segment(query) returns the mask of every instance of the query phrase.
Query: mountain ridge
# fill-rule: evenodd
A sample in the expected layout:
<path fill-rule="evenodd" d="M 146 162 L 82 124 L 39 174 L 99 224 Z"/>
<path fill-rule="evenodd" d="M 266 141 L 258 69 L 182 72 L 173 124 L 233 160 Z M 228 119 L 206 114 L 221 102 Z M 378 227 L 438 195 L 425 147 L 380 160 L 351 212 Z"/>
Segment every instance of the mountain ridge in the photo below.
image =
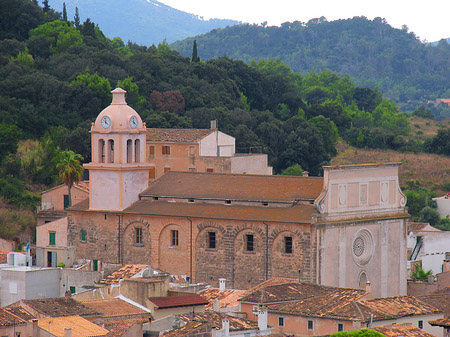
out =
<path fill-rule="evenodd" d="M 97 24 L 107 37 L 111 38 L 120 37 L 125 43 L 129 41 L 148 46 L 160 43 L 165 40 L 169 43 L 191 36 L 202 34 L 216 28 L 221 28 L 240 23 L 234 20 L 214 19 L 204 20 L 201 16 L 184 12 L 166 5 L 156 0 L 49 0 L 49 6 L 61 13 L 65 2 L 69 21 L 73 20 L 77 6 L 81 22 L 88 18 Z"/>

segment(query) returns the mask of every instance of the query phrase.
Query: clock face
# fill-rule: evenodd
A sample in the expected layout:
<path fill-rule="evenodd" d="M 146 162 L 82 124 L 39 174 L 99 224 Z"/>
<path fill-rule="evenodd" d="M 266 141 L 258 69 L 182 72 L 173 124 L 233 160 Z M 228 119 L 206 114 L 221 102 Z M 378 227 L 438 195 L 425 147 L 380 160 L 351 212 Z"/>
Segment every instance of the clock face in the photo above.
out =
<path fill-rule="evenodd" d="M 110 127 L 111 125 L 111 120 L 109 116 L 105 116 L 101 119 L 101 123 L 102 127 L 106 129 Z"/>
<path fill-rule="evenodd" d="M 129 121 L 130 127 L 134 129 L 135 128 L 138 126 L 138 120 L 136 116 L 132 116 Z"/>

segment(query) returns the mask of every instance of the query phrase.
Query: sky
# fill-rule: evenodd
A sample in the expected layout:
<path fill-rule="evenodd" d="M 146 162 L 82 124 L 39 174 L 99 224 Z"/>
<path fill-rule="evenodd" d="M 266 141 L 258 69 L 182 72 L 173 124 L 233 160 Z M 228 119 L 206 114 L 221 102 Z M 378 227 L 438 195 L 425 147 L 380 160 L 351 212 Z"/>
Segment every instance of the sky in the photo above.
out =
<path fill-rule="evenodd" d="M 259 24 L 267 21 L 269 25 L 279 25 L 284 22 L 295 20 L 305 22 L 313 18 L 326 17 L 328 21 L 350 18 L 357 16 L 365 16 L 370 19 L 377 17 L 385 18 L 389 24 L 395 28 L 400 28 L 405 24 L 422 41 L 434 42 L 444 38 L 450 38 L 450 0 L 444 0 L 325 0 L 192 0 L 159 0 L 160 2 L 177 9 L 190 13 L 202 16 L 206 19 L 212 18 L 231 19 L 249 23 L 255 23 Z"/>

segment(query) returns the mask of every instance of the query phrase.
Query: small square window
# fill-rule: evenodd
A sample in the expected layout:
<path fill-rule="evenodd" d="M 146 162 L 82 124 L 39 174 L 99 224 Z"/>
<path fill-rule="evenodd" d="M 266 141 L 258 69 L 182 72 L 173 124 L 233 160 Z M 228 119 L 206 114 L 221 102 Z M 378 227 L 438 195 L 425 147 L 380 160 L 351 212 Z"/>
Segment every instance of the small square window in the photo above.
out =
<path fill-rule="evenodd" d="M 339 332 L 344 330 L 343 324 L 342 323 L 338 323 L 338 332 Z"/>
<path fill-rule="evenodd" d="M 87 240 L 87 234 L 86 230 L 81 230 L 80 235 L 80 239 L 82 242 L 86 242 Z"/>
<path fill-rule="evenodd" d="M 153 157 L 155 153 L 155 146 L 149 146 L 149 153 L 148 151 L 149 156 Z"/>
<path fill-rule="evenodd" d="M 245 243 L 246 251 L 250 252 L 254 251 L 254 236 L 251 234 L 246 234 L 245 237 Z"/>
<path fill-rule="evenodd" d="M 56 243 L 56 232 L 49 232 L 49 245 L 55 245 Z"/>
<path fill-rule="evenodd" d="M 143 242 L 143 229 L 140 227 L 136 227 L 135 230 L 135 243 L 138 244 L 142 244 Z"/>
<path fill-rule="evenodd" d="M 231 200 L 227 200 L 229 199 L 225 200 L 225 204 L 231 204 Z"/>
<path fill-rule="evenodd" d="M 284 326 L 284 317 L 278 317 L 278 324 L 280 327 Z"/>
<path fill-rule="evenodd" d="M 418 323 L 418 328 L 423 329 L 423 320 L 419 320 Z"/>
<path fill-rule="evenodd" d="M 313 329 L 313 321 L 312 320 L 308 320 L 308 329 L 311 330 Z"/>
<path fill-rule="evenodd" d="M 162 154 L 165 155 L 170 155 L 171 153 L 171 151 L 170 146 L 166 145 L 163 145 L 162 148 Z"/>
<path fill-rule="evenodd" d="M 214 173 L 214 169 L 212 168 L 206 168 L 206 172 L 209 173 Z"/>
<path fill-rule="evenodd" d="M 216 247 L 216 232 L 208 232 L 208 248 L 213 249 L 217 248 Z"/>
<path fill-rule="evenodd" d="M 164 173 L 168 172 L 169 170 L 170 172 L 170 167 L 164 167 Z"/>
<path fill-rule="evenodd" d="M 189 155 L 191 156 L 195 156 L 195 146 L 189 146 Z"/>
<path fill-rule="evenodd" d="M 189 167 L 188 170 L 190 172 L 196 172 L 197 171 L 195 167 Z"/>
<path fill-rule="evenodd" d="M 179 239 L 178 230 L 171 230 L 171 246 L 178 246 L 179 244 Z"/>
<path fill-rule="evenodd" d="M 288 236 L 286 237 L 284 237 L 285 245 L 284 253 L 288 254 L 292 254 L 293 252 L 293 238 Z"/>

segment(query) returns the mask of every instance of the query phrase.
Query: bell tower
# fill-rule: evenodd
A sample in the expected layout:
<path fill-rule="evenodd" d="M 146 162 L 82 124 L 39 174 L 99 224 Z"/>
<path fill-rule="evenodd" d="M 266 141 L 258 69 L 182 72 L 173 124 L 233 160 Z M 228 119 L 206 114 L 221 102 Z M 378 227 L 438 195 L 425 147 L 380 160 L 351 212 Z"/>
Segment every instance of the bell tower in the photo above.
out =
<path fill-rule="evenodd" d="M 89 170 L 90 188 L 90 194 L 89 209 L 94 210 L 114 210 L 121 211 L 132 203 L 138 200 L 139 193 L 148 187 L 149 171 L 150 164 L 146 163 L 146 127 L 138 113 L 127 104 L 125 98 L 126 91 L 120 88 L 116 88 L 111 92 L 113 96 L 111 105 L 104 109 L 97 117 L 91 128 L 91 136 L 92 162 L 83 166 Z"/>

